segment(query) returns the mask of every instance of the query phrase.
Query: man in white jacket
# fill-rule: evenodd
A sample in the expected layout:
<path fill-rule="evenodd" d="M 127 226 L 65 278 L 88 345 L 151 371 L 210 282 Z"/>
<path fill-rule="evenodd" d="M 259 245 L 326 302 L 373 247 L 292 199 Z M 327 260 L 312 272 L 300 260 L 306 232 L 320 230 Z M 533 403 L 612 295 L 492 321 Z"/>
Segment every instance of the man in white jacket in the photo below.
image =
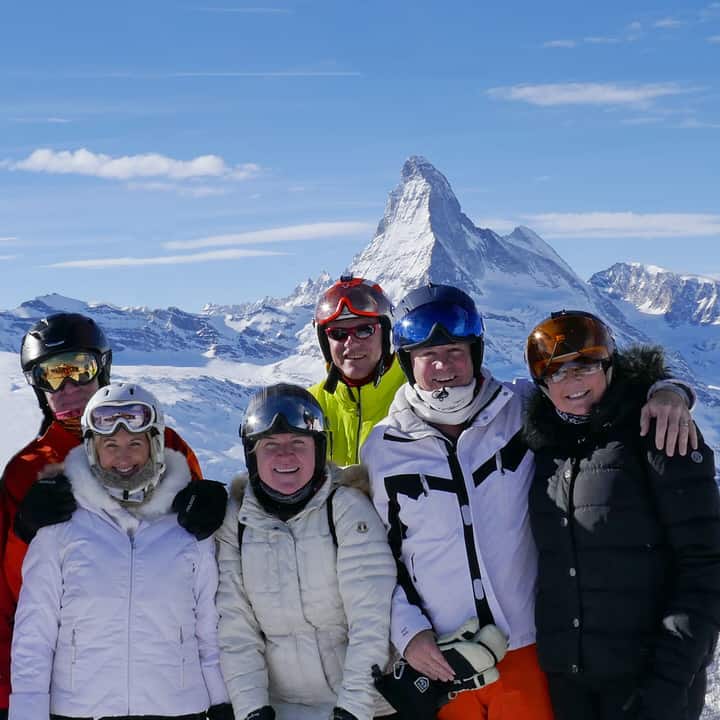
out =
<path fill-rule="evenodd" d="M 551 720 L 552 714 L 545 678 L 539 667 L 535 650 L 534 603 L 537 558 L 529 524 L 527 496 L 534 469 L 534 458 L 521 437 L 523 398 L 531 383 L 499 383 L 483 365 L 484 324 L 471 298 L 455 287 L 432 285 L 414 291 L 398 305 L 392 340 L 409 383 L 399 389 L 387 418 L 375 427 L 361 451 L 362 462 L 368 467 L 374 503 L 388 530 L 390 544 L 397 561 L 399 581 L 392 601 L 391 640 L 410 665 L 433 680 L 450 681 L 454 672 L 437 646 L 436 636 L 452 633 L 470 619 L 497 626 L 509 640 L 509 653 L 497 664 L 501 680 L 480 689 L 461 693 L 438 712 L 439 720 L 466 720 L 488 716 L 503 720 Z"/>

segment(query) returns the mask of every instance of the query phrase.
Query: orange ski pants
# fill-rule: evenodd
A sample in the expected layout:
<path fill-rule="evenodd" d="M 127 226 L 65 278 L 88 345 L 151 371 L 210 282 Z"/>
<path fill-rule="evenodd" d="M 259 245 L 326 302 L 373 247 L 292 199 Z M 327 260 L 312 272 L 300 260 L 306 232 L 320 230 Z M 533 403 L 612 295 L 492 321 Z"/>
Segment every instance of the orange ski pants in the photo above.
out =
<path fill-rule="evenodd" d="M 535 644 L 515 650 L 509 651 L 497 667 L 500 674 L 500 679 L 481 689 L 459 693 L 456 698 L 444 706 L 437 714 L 438 720 L 553 720 L 553 714 L 545 675 L 539 666 Z"/>

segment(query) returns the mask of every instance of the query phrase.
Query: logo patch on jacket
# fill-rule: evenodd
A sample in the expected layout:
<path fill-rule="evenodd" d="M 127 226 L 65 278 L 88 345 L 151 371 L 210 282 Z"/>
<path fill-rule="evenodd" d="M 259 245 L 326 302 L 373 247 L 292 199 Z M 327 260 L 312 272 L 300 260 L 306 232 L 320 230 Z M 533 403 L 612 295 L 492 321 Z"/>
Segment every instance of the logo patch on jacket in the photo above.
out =
<path fill-rule="evenodd" d="M 362 521 L 359 521 L 356 526 L 356 531 L 361 534 L 364 534 L 368 532 L 369 528 L 366 522 Z"/>

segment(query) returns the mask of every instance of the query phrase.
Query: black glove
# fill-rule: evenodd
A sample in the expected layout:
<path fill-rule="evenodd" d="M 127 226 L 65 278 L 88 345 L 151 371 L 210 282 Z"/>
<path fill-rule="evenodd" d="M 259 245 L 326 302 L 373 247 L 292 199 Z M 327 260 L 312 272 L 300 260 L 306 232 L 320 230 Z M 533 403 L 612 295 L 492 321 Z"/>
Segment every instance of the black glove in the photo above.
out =
<path fill-rule="evenodd" d="M 347 711 L 343 708 L 337 706 L 333 708 L 330 718 L 330 720 L 358 720 L 356 716 Z"/>
<path fill-rule="evenodd" d="M 207 720 L 234 720 L 234 714 L 232 706 L 230 703 L 224 703 L 211 706 L 207 712 Z"/>
<path fill-rule="evenodd" d="M 8 709 L 0 709 L 0 720 L 7 720 L 8 718 Z"/>
<path fill-rule="evenodd" d="M 623 706 L 624 716 L 631 720 L 675 720 L 686 716 L 687 706 L 687 691 L 673 683 L 658 679 L 650 678 L 644 686 L 634 692 Z"/>
<path fill-rule="evenodd" d="M 268 706 L 263 706 L 263 707 L 253 711 L 246 716 L 245 720 L 275 720 L 275 712 L 272 707 Z"/>
<path fill-rule="evenodd" d="M 20 504 L 14 520 L 13 528 L 16 535 L 26 543 L 30 543 L 39 529 L 43 527 L 68 521 L 77 507 L 72 491 L 70 482 L 62 473 L 51 477 L 38 480 L 31 486 Z"/>
<path fill-rule="evenodd" d="M 209 537 L 221 526 L 224 519 L 228 496 L 224 485 L 220 482 L 209 480 L 192 481 L 175 496 L 171 509 L 178 514 L 178 524 L 199 540 L 203 540 Z"/>

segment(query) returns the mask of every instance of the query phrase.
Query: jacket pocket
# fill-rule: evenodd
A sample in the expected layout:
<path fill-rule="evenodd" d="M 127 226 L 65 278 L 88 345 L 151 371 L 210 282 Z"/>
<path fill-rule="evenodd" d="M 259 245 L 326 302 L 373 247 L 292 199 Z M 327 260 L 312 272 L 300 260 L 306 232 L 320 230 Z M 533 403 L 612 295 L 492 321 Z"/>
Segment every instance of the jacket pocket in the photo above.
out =
<path fill-rule="evenodd" d="M 70 692 L 74 690 L 74 682 L 76 674 L 76 666 L 78 659 L 78 644 L 77 631 L 75 627 L 61 626 L 55 651 L 52 674 L 52 686 L 59 691 Z"/>

